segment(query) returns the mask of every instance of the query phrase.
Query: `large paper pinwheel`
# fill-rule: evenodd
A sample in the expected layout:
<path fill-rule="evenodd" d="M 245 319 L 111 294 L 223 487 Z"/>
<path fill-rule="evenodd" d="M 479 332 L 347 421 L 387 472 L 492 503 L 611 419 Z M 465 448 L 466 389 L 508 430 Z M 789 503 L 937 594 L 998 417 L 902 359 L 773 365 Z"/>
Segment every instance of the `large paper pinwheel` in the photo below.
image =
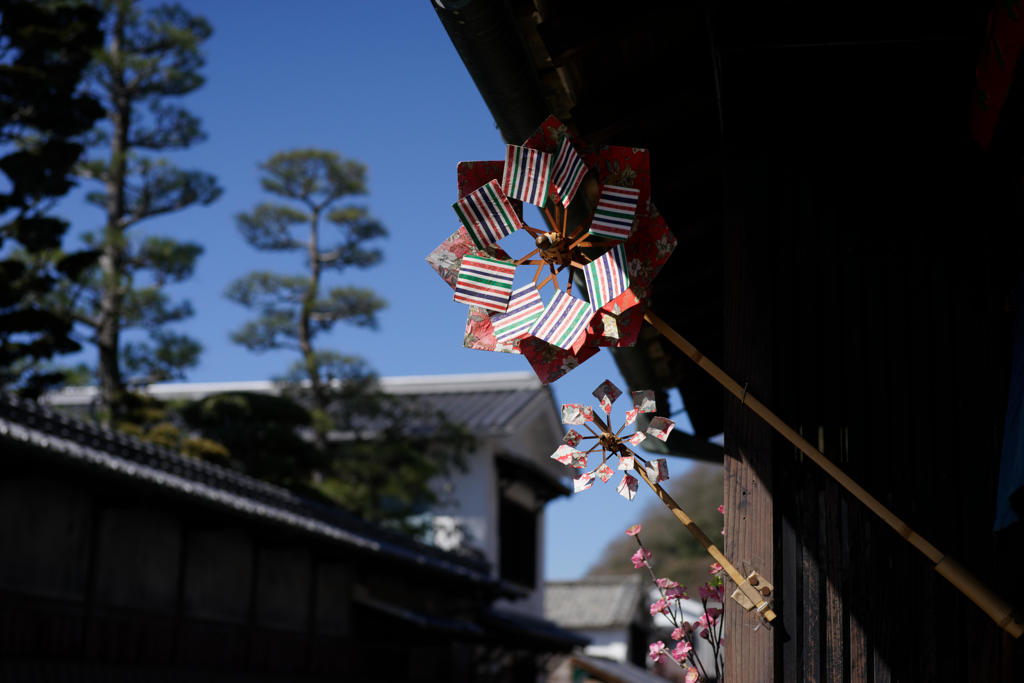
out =
<path fill-rule="evenodd" d="M 453 300 L 470 306 L 464 343 L 469 348 L 524 354 L 542 381 L 549 384 L 597 352 L 600 346 L 630 346 L 635 344 L 643 319 L 643 305 L 653 278 L 677 243 L 651 201 L 649 161 L 646 150 L 621 147 L 585 148 L 552 116 L 522 146 L 508 145 L 504 161 L 462 162 L 457 166 L 459 197 L 453 208 L 462 226 L 426 258 L 454 291 Z M 521 229 L 533 236 L 535 249 L 513 260 L 497 243 Z M 538 205 L 548 219 L 547 231 L 525 224 L 522 215 L 522 202 Z M 578 207 L 587 218 L 580 225 L 569 226 L 570 207 Z M 574 270 L 582 274 L 581 298 L 572 294 Z M 541 296 L 547 283 L 553 283 L 554 293 L 545 301 Z M 588 186 L 595 197 L 584 199 Z M 525 282 L 516 287 L 517 276 Z"/>
<path fill-rule="evenodd" d="M 610 418 L 612 404 L 623 392 L 609 380 L 605 380 L 593 393 L 607 417 L 603 419 L 589 406 L 578 404 L 562 404 L 562 420 L 564 424 L 584 427 L 590 434 L 584 435 L 571 428 L 563 439 L 563 444 L 552 454 L 552 458 L 572 468 L 575 492 L 589 489 L 596 477 L 606 483 L 614 474 L 614 470 L 608 463 L 610 456 L 618 457 L 617 469 L 626 472 L 617 486 L 618 493 L 630 501 L 635 497 L 639 481 L 628 473 L 642 467 L 648 478 L 655 483 L 669 479 L 665 458 L 648 461 L 631 450 L 628 445 L 636 446 L 650 436 L 664 442 L 674 427 L 674 422 L 665 417 L 657 416 L 651 419 L 646 431 L 636 431 L 627 437 L 622 435 L 623 429 L 636 423 L 639 413 L 653 413 L 656 408 L 653 390 L 632 392 L 633 408 L 627 411 L 622 426 L 613 431 Z M 591 470 L 579 472 L 588 467 L 588 456 L 600 449 L 601 462 Z M 589 440 L 595 441 L 587 450 L 581 450 L 576 447 Z M 593 423 L 597 429 L 592 428 L 589 423 Z"/>

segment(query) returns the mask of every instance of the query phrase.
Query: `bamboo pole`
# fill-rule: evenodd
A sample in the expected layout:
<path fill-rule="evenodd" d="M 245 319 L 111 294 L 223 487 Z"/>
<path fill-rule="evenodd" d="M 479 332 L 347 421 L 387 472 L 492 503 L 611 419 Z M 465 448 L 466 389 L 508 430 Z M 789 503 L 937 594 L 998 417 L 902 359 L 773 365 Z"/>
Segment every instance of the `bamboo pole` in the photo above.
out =
<path fill-rule="evenodd" d="M 933 568 L 992 618 L 998 626 L 1017 639 L 1024 633 L 1024 624 L 1015 620 L 1012 607 L 996 595 L 965 569 L 918 534 L 763 404 L 649 309 L 643 317 L 660 333 L 728 391 L 802 452 L 838 483 L 918 550 L 933 563 Z"/>

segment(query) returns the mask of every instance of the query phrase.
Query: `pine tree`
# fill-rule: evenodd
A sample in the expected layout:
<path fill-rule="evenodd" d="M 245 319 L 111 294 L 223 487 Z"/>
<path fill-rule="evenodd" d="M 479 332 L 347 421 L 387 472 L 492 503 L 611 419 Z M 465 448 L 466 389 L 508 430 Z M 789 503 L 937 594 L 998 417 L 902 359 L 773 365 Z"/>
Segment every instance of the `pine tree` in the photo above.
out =
<path fill-rule="evenodd" d="M 93 53 L 101 45 L 100 12 L 81 5 L 44 6 L 27 0 L 0 0 L 0 171 L 6 178 L 0 200 L 0 281 L 0 386 L 34 396 L 61 379 L 61 375 L 43 367 L 54 355 L 81 349 L 71 337 L 71 323 L 45 303 L 59 279 L 75 274 L 90 261 L 92 254 L 73 254 L 56 261 L 46 257 L 59 247 L 68 223 L 49 214 L 53 200 L 72 188 L 71 170 L 84 149 L 75 138 L 92 127 L 103 112 L 97 101 L 81 92 L 80 83 Z"/>
<path fill-rule="evenodd" d="M 321 338 L 341 323 L 373 327 L 385 302 L 369 289 L 353 286 L 328 286 L 325 275 L 373 266 L 381 259 L 381 252 L 367 243 L 386 235 L 386 230 L 362 207 L 347 200 L 366 193 L 365 166 L 326 150 L 301 149 L 278 153 L 261 165 L 263 189 L 276 198 L 237 216 L 238 227 L 248 243 L 260 250 L 302 253 L 306 270 L 296 274 L 253 272 L 229 285 L 226 296 L 257 312 L 258 316 L 231 335 L 233 340 L 253 351 L 292 350 L 300 357 L 281 382 L 287 393 L 309 408 L 315 439 L 298 460 L 282 463 L 292 474 L 273 473 L 280 482 L 295 486 L 301 473 L 315 490 L 361 516 L 412 532 L 419 530 L 413 516 L 441 501 L 434 483 L 462 464 L 463 453 L 473 445 L 470 435 L 430 407 L 381 392 L 369 367 L 360 359 L 324 348 Z M 227 437 L 215 429 L 207 429 L 206 436 L 228 443 Z M 252 472 L 264 466 L 254 461 L 245 465 Z M 230 398 L 231 409 L 236 411 L 237 398 Z"/>
<path fill-rule="evenodd" d="M 273 251 L 298 251 L 305 256 L 306 271 L 301 274 L 253 272 L 229 285 L 226 297 L 258 312 L 259 316 L 232 334 L 232 340 L 252 350 L 292 349 L 302 355 L 287 377 L 294 386 L 307 381 L 319 448 L 324 449 L 331 422 L 329 415 L 333 381 L 355 385 L 371 377 L 362 360 L 323 349 L 316 342 L 317 337 L 330 331 L 339 323 L 376 327 L 376 313 L 386 305 L 372 290 L 353 286 L 326 287 L 323 280 L 327 271 L 342 272 L 350 268 L 365 268 L 380 261 L 381 250 L 367 246 L 367 242 L 386 235 L 386 229 L 370 216 L 365 207 L 345 203 L 346 198 L 366 194 L 365 167 L 356 161 L 343 160 L 335 152 L 311 149 L 302 149 L 278 153 L 262 164 L 262 189 L 280 199 L 275 202 L 265 202 L 236 218 L 244 239 L 257 249 Z"/>
<path fill-rule="evenodd" d="M 221 192 L 213 176 L 200 171 L 181 169 L 153 153 L 186 148 L 205 138 L 198 119 L 172 101 L 202 86 L 200 44 L 212 34 L 208 23 L 177 5 L 161 5 L 142 11 L 130 0 L 95 0 L 105 14 L 106 47 L 96 57 L 91 76 L 94 91 L 106 111 L 106 121 L 93 131 L 92 147 L 103 152 L 81 165 L 81 175 L 99 182 L 102 188 L 88 195 L 88 200 L 105 211 L 105 226 L 86 240 L 99 255 L 97 265 L 65 296 L 77 322 L 87 327 L 99 353 L 97 370 L 101 401 L 109 422 L 123 412 L 126 386 L 124 371 L 141 375 L 142 382 L 176 378 L 197 362 L 200 349 L 198 342 L 165 326 L 192 314 L 189 302 L 172 302 L 163 287 L 191 276 L 201 246 L 163 237 L 135 238 L 133 228 L 150 218 L 215 201 Z M 122 332 L 132 327 L 147 330 L 149 341 L 123 343 Z"/>

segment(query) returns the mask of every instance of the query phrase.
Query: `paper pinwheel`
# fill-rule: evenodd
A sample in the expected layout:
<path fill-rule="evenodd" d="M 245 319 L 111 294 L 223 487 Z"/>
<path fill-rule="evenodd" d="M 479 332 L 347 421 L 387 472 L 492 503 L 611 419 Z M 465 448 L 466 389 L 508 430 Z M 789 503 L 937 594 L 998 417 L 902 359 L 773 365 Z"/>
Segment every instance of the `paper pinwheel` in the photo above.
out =
<path fill-rule="evenodd" d="M 470 306 L 464 343 L 469 348 L 524 354 L 543 383 L 550 383 L 596 353 L 601 346 L 630 346 L 635 344 L 643 318 L 643 305 L 652 280 L 677 243 L 651 201 L 649 159 L 646 150 L 621 147 L 585 148 L 552 116 L 522 146 L 508 145 L 503 161 L 463 162 L 458 165 L 458 201 L 452 206 L 462 225 L 427 257 L 428 262 L 454 290 L 453 300 Z M 497 245 L 502 239 L 521 230 L 533 236 L 535 249 L 515 260 Z M 532 227 L 523 221 L 522 202 L 538 205 L 548 219 L 548 231 Z M 572 228 L 569 224 L 570 206 L 587 219 Z M 573 272 L 583 275 L 576 283 L 586 299 L 572 295 Z M 545 303 L 540 294 L 549 282 L 556 290 Z M 526 283 L 515 287 L 517 276 Z"/>
<path fill-rule="evenodd" d="M 622 392 L 610 380 L 606 380 L 593 392 L 608 420 L 602 419 L 591 407 L 580 404 L 562 404 L 562 420 L 564 424 L 582 426 L 591 433 L 586 436 L 571 428 L 566 435 L 562 445 L 552 454 L 552 458 L 573 468 L 574 490 L 578 492 L 591 488 L 595 477 L 606 483 L 615 473 L 608 463 L 609 457 L 618 457 L 617 469 L 626 472 L 617 486 L 618 493 L 630 501 L 635 497 L 639 481 L 628 473 L 641 467 L 649 480 L 655 483 L 669 479 L 665 458 L 648 461 L 631 450 L 628 445 L 636 446 L 649 437 L 665 441 L 674 427 L 674 421 L 659 416 L 652 418 L 646 432 L 637 431 L 626 437 L 621 436 L 624 429 L 636 422 L 639 413 L 655 412 L 654 392 L 649 390 L 633 392 L 633 408 L 627 411 L 624 422 L 618 430 L 612 431 L 610 419 L 612 405 Z M 599 449 L 601 453 L 601 462 L 594 469 L 583 472 L 577 471 L 588 467 L 588 456 Z M 577 446 L 588 439 L 596 442 L 586 450 L 578 450 Z M 588 423 L 593 423 L 597 429 L 592 428 Z"/>

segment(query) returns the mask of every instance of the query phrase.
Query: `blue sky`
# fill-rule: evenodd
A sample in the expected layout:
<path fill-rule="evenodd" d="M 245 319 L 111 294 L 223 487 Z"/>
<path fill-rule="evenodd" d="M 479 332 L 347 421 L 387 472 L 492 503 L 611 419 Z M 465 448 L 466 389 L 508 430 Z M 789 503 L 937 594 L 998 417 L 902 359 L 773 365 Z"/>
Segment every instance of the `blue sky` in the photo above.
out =
<path fill-rule="evenodd" d="M 364 202 L 389 231 L 382 265 L 337 276 L 330 284 L 362 284 L 372 287 L 389 302 L 376 331 L 340 327 L 320 343 L 337 351 L 364 356 L 381 376 L 529 370 L 523 357 L 463 349 L 466 307 L 451 301 L 451 289 L 423 262 L 426 255 L 459 226 L 450 205 L 456 198 L 456 165 L 459 161 L 503 158 L 503 139 L 428 0 L 402 3 L 256 0 L 188 1 L 181 4 L 211 21 L 215 35 L 205 44 L 207 84 L 181 102 L 202 120 L 208 140 L 171 156 L 180 166 L 214 173 L 225 191 L 216 203 L 149 221 L 134 228 L 138 235 L 163 235 L 200 243 L 205 249 L 193 278 L 167 292 L 191 300 L 197 314 L 182 327 L 204 344 L 201 364 L 187 375 L 190 382 L 265 379 L 281 374 L 294 358 L 285 352 L 256 355 L 230 342 L 227 335 L 247 319 L 247 311 L 222 297 L 232 279 L 256 269 L 300 272 L 300 257 L 258 252 L 243 242 L 233 216 L 268 198 L 259 191 L 257 165 L 278 151 L 303 147 L 329 148 L 369 166 L 369 193 Z M 632 504 L 616 495 L 612 485 L 596 485 L 588 492 L 553 502 L 547 509 L 546 579 L 578 578 L 597 557 L 608 540 L 638 520 L 651 498 L 644 491 Z M 552 386 L 558 403 L 592 401 L 590 393 L 605 377 L 626 389 L 609 353 L 603 351 Z M 84 205 L 79 191 L 60 207 L 76 232 L 97 228 L 103 220 L 98 209 Z M 678 393 L 670 409 L 679 411 Z"/>

